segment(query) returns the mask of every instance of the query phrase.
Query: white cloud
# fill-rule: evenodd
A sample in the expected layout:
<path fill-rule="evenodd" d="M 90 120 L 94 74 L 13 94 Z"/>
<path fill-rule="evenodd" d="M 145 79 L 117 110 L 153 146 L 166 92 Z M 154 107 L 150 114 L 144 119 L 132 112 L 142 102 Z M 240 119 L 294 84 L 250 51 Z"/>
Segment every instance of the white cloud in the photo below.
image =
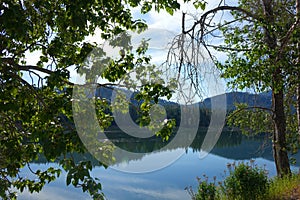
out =
<path fill-rule="evenodd" d="M 135 8 L 131 8 L 132 13 L 135 19 L 140 18 L 145 20 L 149 27 L 149 29 L 138 35 L 133 33 L 133 45 L 136 47 L 142 38 L 152 38 L 149 42 L 149 49 L 148 53 L 152 56 L 152 62 L 159 65 L 166 61 L 167 57 L 167 53 L 169 48 L 170 43 L 175 36 L 181 33 L 182 19 L 182 12 L 189 13 L 195 17 L 195 18 L 187 16 L 186 22 L 186 26 L 193 24 L 195 19 L 200 16 L 203 11 L 199 9 L 197 11 L 191 3 L 184 3 L 181 1 L 182 8 L 177 11 L 172 15 L 162 10 L 158 13 L 153 10 L 146 14 L 140 14 L 140 7 Z M 27 53 L 26 56 L 28 64 L 36 64 L 39 59 L 41 52 L 35 52 L 33 53 Z M 96 29 L 96 33 L 87 37 L 86 40 L 92 42 L 102 43 L 105 41 L 100 38 L 101 31 Z M 76 82 L 77 73 L 74 67 L 69 68 L 72 82 Z M 219 2 L 209 0 L 207 8 L 209 9 L 215 7 Z M 26 74 L 25 79 L 31 81 L 29 76 Z"/>
<path fill-rule="evenodd" d="M 160 191 L 158 190 L 145 189 L 141 188 L 133 187 L 124 185 L 120 187 L 120 189 L 131 193 L 136 193 L 143 197 L 143 199 L 151 199 L 170 200 L 178 200 L 189 199 L 190 197 L 187 192 L 183 189 L 167 188 L 161 189 Z"/>
<path fill-rule="evenodd" d="M 27 190 L 22 193 L 18 195 L 18 199 L 23 200 L 54 200 L 52 199 L 59 200 L 86 200 L 90 199 L 90 196 L 86 193 L 84 193 L 79 189 L 69 190 L 64 187 L 58 186 L 46 186 L 45 188 L 38 193 L 31 193 L 28 191 Z"/>

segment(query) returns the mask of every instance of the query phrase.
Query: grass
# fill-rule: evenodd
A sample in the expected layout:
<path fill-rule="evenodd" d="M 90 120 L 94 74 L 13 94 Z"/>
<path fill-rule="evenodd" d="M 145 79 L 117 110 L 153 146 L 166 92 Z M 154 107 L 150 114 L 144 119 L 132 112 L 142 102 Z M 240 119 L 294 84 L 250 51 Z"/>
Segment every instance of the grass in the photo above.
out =
<path fill-rule="evenodd" d="M 271 179 L 270 181 L 268 190 L 267 195 L 267 199 L 270 200 L 276 200 L 291 199 L 292 196 L 300 198 L 300 175 L 298 174 L 293 174 L 293 175 L 289 177 L 279 178 L 276 177 Z"/>

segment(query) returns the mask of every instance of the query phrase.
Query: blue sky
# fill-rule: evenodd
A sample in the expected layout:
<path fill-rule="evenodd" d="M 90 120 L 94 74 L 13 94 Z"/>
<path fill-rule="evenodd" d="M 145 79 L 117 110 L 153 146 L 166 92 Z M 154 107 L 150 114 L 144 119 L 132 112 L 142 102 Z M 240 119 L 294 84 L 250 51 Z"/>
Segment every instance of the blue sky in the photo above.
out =
<path fill-rule="evenodd" d="M 158 65 L 165 61 L 168 49 L 168 45 L 171 41 L 176 35 L 180 34 L 181 30 L 181 21 L 183 12 L 190 14 L 190 16 L 186 18 L 186 26 L 193 24 L 195 19 L 199 18 L 199 17 L 203 11 L 201 10 L 196 10 L 190 2 L 189 4 L 182 4 L 181 9 L 174 13 L 172 16 L 163 10 L 158 13 L 153 10 L 146 14 L 141 14 L 139 7 L 135 8 L 131 8 L 134 18 L 140 18 L 145 20 L 148 25 L 148 30 L 140 35 L 133 34 L 133 43 L 137 43 L 141 38 L 151 38 L 149 45 L 149 49 L 148 53 L 152 56 L 152 62 Z M 35 52 L 33 53 L 27 53 L 27 64 L 33 65 L 36 64 L 39 59 L 40 52 Z M 216 95 L 224 92 L 226 90 L 222 89 L 220 90 L 208 91 L 204 92 L 204 97 Z M 206 10 L 216 7 L 220 1 L 208 0 L 207 8 Z M 99 37 L 100 31 L 97 31 L 95 35 L 86 38 L 89 41 L 94 41 L 100 43 Z M 71 80 L 76 83 L 77 74 L 74 69 L 70 68 L 71 76 Z M 216 83 L 208 83 L 215 78 L 208 76 L 203 84 L 215 84 Z M 30 76 L 25 75 L 26 79 L 31 82 Z M 225 59 L 221 54 L 219 59 Z M 225 2 L 229 4 L 229 1 Z M 203 86 L 207 88 L 209 87 Z"/>

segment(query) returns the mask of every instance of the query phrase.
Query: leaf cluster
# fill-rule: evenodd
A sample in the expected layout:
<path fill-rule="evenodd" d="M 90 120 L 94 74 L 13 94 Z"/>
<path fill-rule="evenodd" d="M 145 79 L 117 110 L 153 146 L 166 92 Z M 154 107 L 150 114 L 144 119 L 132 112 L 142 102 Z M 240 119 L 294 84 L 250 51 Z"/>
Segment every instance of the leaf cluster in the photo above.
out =
<path fill-rule="evenodd" d="M 88 161 L 77 164 L 69 156 L 75 152 L 83 154 L 86 150 L 75 130 L 72 103 L 77 100 L 72 98 L 73 83 L 69 81 L 72 69 L 76 68 L 80 72 L 88 55 L 95 49 L 96 44 L 86 41 L 86 37 L 94 34 L 100 29 L 101 39 L 112 39 L 127 30 L 141 32 L 147 28 L 145 21 L 133 17 L 129 7 L 136 7 L 141 6 L 141 13 L 149 12 L 153 6 L 156 11 L 165 10 L 171 14 L 181 6 L 177 1 L 166 1 L 162 0 L 154 1 L 128 0 L 123 1 L 73 0 L 34 1 L 2 0 L 0 6 L 0 122 L 0 196 L 5 199 L 17 197 L 11 189 L 28 190 L 32 192 L 39 192 L 45 184 L 54 180 L 60 173 L 58 169 L 49 168 L 45 171 L 32 171 L 35 177 L 34 179 L 25 178 L 20 174 L 21 168 L 28 167 L 28 164 L 43 155 L 49 162 L 57 160 L 67 173 L 67 184 L 72 184 L 77 187 L 81 187 L 83 191 L 89 192 L 94 199 L 102 199 L 101 184 L 89 174 L 92 168 Z M 119 60 L 107 60 L 107 71 L 101 74 L 97 73 L 97 68 L 88 69 L 91 75 L 87 80 L 94 80 L 101 75 L 108 80 L 113 82 L 118 80 L 134 67 L 139 66 L 144 67 L 143 71 L 148 70 L 143 63 L 150 63 L 150 57 L 142 56 L 145 48 L 139 48 L 137 52 L 140 58 L 134 59 L 136 55 L 131 53 L 129 48 L 125 48 L 126 56 Z M 111 117 L 107 111 L 110 107 L 107 101 L 102 99 L 97 99 L 95 103 L 97 107 L 97 114 L 102 127 L 108 126 L 111 121 Z M 144 87 L 147 92 L 154 91 L 148 101 L 157 100 L 159 95 L 168 95 L 170 91 L 158 84 Z M 98 154 L 111 158 L 112 147 L 107 145 L 99 148 L 108 148 L 107 154 L 102 151 Z M 29 53 L 37 59 L 36 63 L 25 59 Z"/>

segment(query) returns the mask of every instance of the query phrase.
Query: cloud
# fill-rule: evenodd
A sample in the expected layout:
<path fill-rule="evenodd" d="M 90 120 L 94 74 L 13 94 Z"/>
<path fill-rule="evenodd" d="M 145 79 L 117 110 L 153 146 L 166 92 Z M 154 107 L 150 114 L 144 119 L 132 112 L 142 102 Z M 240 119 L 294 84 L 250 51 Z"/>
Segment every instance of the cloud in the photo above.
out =
<path fill-rule="evenodd" d="M 88 194 L 84 193 L 82 193 L 81 189 L 75 189 L 68 187 L 67 191 L 65 187 L 57 186 L 52 186 L 46 185 L 45 188 L 38 193 L 31 193 L 28 191 L 27 190 L 20 194 L 18 194 L 18 199 L 23 200 L 54 200 L 52 199 L 59 200 L 72 200 L 76 199 L 85 200 L 90 199 L 90 196 Z"/>
<path fill-rule="evenodd" d="M 100 180 L 103 186 L 103 191 L 108 199 L 139 199 L 141 198 L 145 200 L 151 199 L 172 200 L 176 200 L 189 199 L 188 193 L 182 188 L 178 188 L 178 186 L 170 187 L 171 183 L 163 179 L 159 181 L 155 178 L 142 175 L 142 176 L 136 174 L 134 175 L 109 169 L 108 173 L 100 169 L 95 169 L 98 171 L 94 171 L 93 176 L 100 177 Z"/>
<path fill-rule="evenodd" d="M 155 181 L 150 180 L 140 177 L 134 177 L 130 175 L 132 174 L 124 173 L 110 168 L 103 171 L 103 168 L 95 168 L 92 173 L 94 177 L 100 177 L 101 180 L 100 181 L 112 183 L 118 183 L 124 185 L 128 184 L 145 185 L 152 185 L 156 183 Z M 113 184 L 106 184 L 108 186 Z M 108 169 L 109 173 L 105 173 L 107 172 Z"/>
<path fill-rule="evenodd" d="M 127 186 L 123 186 L 119 189 L 132 193 L 134 193 L 138 194 L 144 198 L 142 199 L 151 199 L 170 200 L 178 200 L 189 199 L 190 197 L 187 192 L 183 189 L 168 188 L 162 189 L 159 192 L 158 190 L 144 189 L 135 187 Z"/>

